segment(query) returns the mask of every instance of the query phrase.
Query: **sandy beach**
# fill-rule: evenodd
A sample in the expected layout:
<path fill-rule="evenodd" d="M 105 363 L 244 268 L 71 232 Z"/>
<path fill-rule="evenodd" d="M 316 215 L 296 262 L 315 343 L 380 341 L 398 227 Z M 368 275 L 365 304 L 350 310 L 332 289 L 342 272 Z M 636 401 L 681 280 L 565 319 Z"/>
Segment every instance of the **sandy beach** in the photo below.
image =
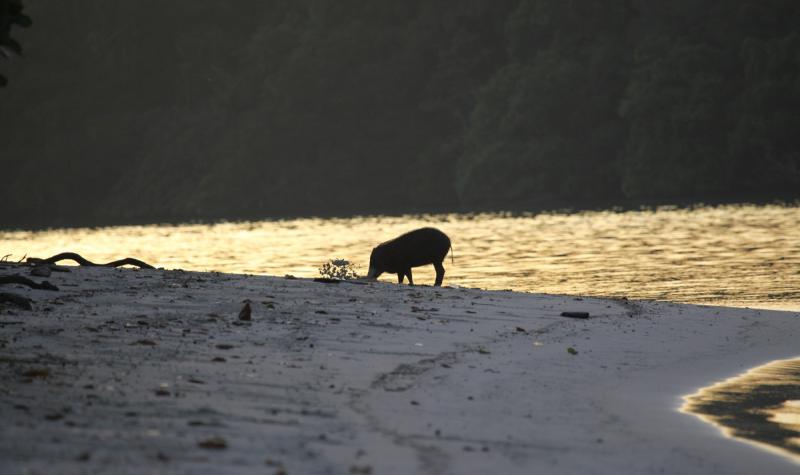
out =
<path fill-rule="evenodd" d="M 455 288 L 387 284 L 322 283 L 307 279 L 158 270 L 73 267 L 44 279 L 60 288 L 58 292 L 5 285 L 1 289 L 34 299 L 33 311 L 0 304 L 0 474 L 62 473 L 477 474 L 581 473 L 786 474 L 800 471 L 799 462 L 727 436 L 695 416 L 679 412 L 683 395 L 771 360 L 798 356 L 799 313 Z M 238 319 L 245 301 L 251 302 L 251 321 Z M 588 320 L 563 317 L 564 312 L 589 312 Z M 25 268 L 4 266 L 0 275 L 26 272 Z"/>

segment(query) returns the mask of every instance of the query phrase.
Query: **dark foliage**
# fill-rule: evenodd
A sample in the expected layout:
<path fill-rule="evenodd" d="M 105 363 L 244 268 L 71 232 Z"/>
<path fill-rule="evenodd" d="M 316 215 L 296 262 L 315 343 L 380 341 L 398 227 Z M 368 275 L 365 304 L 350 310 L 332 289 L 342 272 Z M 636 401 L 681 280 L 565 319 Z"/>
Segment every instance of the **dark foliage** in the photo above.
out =
<path fill-rule="evenodd" d="M 22 47 L 18 41 L 11 37 L 11 30 L 12 26 L 16 26 L 26 28 L 31 26 L 32 22 L 31 18 L 22 12 L 24 8 L 21 0 L 0 0 L 0 58 L 7 60 L 22 55 Z M 6 77 L 0 74 L 0 87 L 6 87 L 8 82 Z"/>
<path fill-rule="evenodd" d="M 377 2 L 366 0 L 277 0 L 136 2 L 84 0 L 77 2 L 40 2 L 31 6 L 38 25 L 24 41 L 35 56 L 14 72 L 19 93 L 0 101 L 0 130 L 4 131 L 0 164 L 7 173 L 0 195 L 7 223 L 56 224 L 142 220 L 389 212 L 432 209 L 539 208 L 606 203 L 797 197 L 800 179 L 800 3 L 789 0 L 716 0 L 657 2 L 638 0 L 486 0 Z"/>

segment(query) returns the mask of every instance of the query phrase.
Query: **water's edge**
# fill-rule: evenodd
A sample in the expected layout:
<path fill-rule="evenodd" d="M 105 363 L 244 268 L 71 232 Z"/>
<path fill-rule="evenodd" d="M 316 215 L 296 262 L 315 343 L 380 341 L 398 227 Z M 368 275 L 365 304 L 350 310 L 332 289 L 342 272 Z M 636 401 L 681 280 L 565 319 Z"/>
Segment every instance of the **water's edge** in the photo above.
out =
<path fill-rule="evenodd" d="M 620 297 L 697 304 L 800 311 L 800 241 L 795 238 L 800 225 L 800 207 L 736 205 L 729 206 L 635 211 L 602 211 L 538 214 L 488 213 L 311 218 L 228 223 L 131 226 L 96 228 L 51 229 L 44 231 L 0 231 L 0 255 L 46 257 L 65 251 L 77 252 L 97 263 L 132 256 L 162 267 L 245 274 L 319 276 L 319 267 L 332 259 L 343 258 L 353 263 L 356 270 L 364 274 L 372 247 L 416 227 L 435 226 L 451 237 L 456 262 L 445 261 L 445 285 L 553 294 Z M 413 269 L 416 284 L 432 284 L 434 279 L 432 265 Z M 381 280 L 396 281 L 393 275 L 384 275 Z"/>

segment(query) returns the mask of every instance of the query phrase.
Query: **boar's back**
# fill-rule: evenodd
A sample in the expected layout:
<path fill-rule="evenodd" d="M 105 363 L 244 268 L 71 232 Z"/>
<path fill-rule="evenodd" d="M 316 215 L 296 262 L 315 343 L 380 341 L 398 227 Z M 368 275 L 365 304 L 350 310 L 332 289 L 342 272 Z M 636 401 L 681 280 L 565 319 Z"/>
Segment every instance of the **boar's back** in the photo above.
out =
<path fill-rule="evenodd" d="M 376 249 L 385 259 L 402 268 L 420 266 L 437 262 L 442 262 L 446 256 L 451 246 L 451 242 L 447 235 L 435 228 L 421 228 L 404 234 L 396 238 L 381 244 Z"/>

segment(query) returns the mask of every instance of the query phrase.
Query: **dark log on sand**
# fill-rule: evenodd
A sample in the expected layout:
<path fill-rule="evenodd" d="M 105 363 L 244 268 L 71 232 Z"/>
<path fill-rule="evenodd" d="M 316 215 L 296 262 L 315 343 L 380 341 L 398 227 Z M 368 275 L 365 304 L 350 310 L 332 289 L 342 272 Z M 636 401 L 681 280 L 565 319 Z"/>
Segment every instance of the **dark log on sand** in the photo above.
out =
<path fill-rule="evenodd" d="M 589 314 L 588 312 L 570 311 L 566 311 L 559 314 L 562 316 L 572 318 L 584 319 L 588 319 L 590 315 Z"/>
<path fill-rule="evenodd" d="M 19 275 L 12 275 L 8 276 L 0 276 L 0 284 L 18 284 L 27 286 L 36 289 L 44 290 L 48 290 L 59 291 L 58 287 L 55 286 L 46 281 L 42 281 L 41 283 L 37 283 L 31 280 L 26 277 Z"/>
<path fill-rule="evenodd" d="M 10 293 L 6 293 L 0 292 L 0 303 L 6 302 L 10 302 L 26 310 L 32 310 L 31 300 L 25 297 L 16 294 Z"/>
<path fill-rule="evenodd" d="M 34 258 L 28 258 L 26 262 L 33 264 L 54 264 L 63 260 L 71 260 L 83 266 L 90 266 L 97 267 L 101 266 L 106 267 L 117 267 L 125 265 L 130 265 L 145 269 L 155 269 L 155 267 L 135 258 L 130 258 L 130 257 L 101 264 L 95 263 L 86 259 L 77 253 L 71 252 L 63 252 L 46 259 Z"/>

